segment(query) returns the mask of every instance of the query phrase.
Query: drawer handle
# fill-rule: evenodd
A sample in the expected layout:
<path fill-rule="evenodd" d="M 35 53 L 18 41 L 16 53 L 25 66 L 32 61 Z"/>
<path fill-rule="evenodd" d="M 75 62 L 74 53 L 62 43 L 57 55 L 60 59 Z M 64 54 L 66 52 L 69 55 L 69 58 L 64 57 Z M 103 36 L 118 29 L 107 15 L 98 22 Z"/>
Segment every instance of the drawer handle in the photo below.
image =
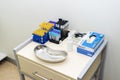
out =
<path fill-rule="evenodd" d="M 48 80 L 48 79 L 38 74 L 38 72 L 36 72 L 32 73 L 32 74 L 44 80 Z"/>

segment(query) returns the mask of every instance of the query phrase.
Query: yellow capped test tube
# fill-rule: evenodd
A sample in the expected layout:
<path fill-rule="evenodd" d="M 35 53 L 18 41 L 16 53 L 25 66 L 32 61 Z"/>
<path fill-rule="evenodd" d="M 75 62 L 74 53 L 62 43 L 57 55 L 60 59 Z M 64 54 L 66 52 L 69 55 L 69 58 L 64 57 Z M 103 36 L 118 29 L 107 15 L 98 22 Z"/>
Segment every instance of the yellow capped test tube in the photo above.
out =
<path fill-rule="evenodd" d="M 35 34 L 39 36 L 45 36 L 43 35 L 47 32 L 44 30 L 38 29 L 34 31 L 33 34 Z"/>
<path fill-rule="evenodd" d="M 48 22 L 44 22 L 40 24 L 40 28 L 44 30 L 48 30 L 47 31 L 51 29 L 54 25 L 54 24 Z"/>

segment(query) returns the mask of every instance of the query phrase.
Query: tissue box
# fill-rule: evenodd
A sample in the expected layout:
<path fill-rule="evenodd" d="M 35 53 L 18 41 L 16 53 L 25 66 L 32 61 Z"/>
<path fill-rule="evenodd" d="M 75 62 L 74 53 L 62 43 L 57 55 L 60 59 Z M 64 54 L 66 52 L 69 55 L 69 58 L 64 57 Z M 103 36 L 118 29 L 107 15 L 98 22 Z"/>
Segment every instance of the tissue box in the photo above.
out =
<path fill-rule="evenodd" d="M 79 44 L 79 46 L 77 48 L 77 52 L 80 53 L 84 54 L 88 56 L 92 57 L 97 50 L 103 42 L 104 40 L 104 35 L 96 32 L 88 32 L 90 33 L 86 33 L 88 34 L 83 38 Z"/>

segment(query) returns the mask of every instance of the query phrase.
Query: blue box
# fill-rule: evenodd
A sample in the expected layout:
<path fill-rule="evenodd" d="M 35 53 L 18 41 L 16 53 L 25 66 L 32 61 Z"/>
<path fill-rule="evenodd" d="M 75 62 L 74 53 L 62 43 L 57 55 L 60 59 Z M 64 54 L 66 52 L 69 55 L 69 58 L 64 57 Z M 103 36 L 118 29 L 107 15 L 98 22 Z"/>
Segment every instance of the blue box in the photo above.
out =
<path fill-rule="evenodd" d="M 90 51 L 80 48 L 81 47 L 77 47 L 77 52 L 80 53 L 81 53 L 88 56 L 92 57 L 94 54 L 95 53 Z"/>
<path fill-rule="evenodd" d="M 49 34 L 47 33 L 43 36 L 39 36 L 35 34 L 33 34 L 33 41 L 37 42 L 41 44 L 42 44 L 46 43 L 49 39 Z"/>
<path fill-rule="evenodd" d="M 77 52 L 80 53 L 84 54 L 88 56 L 92 57 L 97 50 L 103 42 L 104 40 L 104 35 L 99 33 L 93 32 L 91 32 L 87 34 L 86 38 L 82 38 L 84 39 L 80 42 L 78 47 L 77 48 Z M 94 38 L 90 43 L 89 40 L 92 36 L 93 37 L 94 35 Z"/>

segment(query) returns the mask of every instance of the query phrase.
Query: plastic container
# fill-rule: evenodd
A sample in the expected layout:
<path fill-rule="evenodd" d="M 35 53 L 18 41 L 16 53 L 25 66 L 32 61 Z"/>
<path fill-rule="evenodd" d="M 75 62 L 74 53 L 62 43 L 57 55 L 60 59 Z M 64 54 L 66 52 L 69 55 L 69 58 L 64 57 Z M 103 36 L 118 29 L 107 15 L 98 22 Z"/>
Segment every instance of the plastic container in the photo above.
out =
<path fill-rule="evenodd" d="M 71 37 L 68 37 L 67 44 L 67 49 L 68 51 L 72 51 L 73 49 L 73 41 Z"/>

